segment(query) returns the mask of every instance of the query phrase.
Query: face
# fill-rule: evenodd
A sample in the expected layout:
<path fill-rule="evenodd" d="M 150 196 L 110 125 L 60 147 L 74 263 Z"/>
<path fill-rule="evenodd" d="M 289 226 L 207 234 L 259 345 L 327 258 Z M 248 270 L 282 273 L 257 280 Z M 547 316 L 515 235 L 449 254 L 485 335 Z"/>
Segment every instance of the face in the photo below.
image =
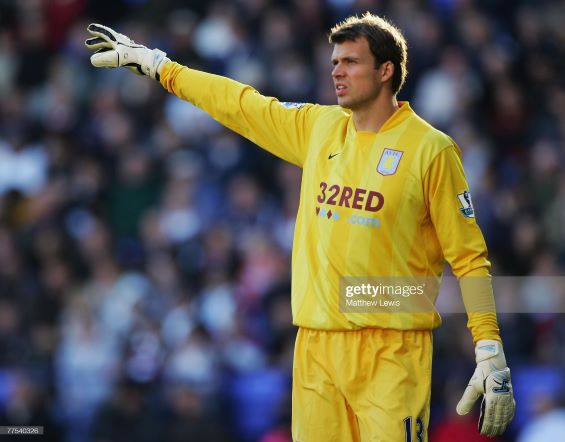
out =
<path fill-rule="evenodd" d="M 332 73 L 338 104 L 353 111 L 358 110 L 372 103 L 379 95 L 382 88 L 383 76 L 381 67 L 375 69 L 375 59 L 370 50 L 368 42 L 365 37 L 360 37 L 353 41 L 346 41 L 334 45 L 332 57 L 333 68 Z"/>

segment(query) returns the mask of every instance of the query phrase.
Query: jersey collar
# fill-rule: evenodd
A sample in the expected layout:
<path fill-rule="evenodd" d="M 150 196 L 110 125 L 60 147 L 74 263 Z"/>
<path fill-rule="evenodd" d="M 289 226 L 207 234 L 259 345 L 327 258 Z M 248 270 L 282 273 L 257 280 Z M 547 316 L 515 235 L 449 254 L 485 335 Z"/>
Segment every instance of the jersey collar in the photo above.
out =
<path fill-rule="evenodd" d="M 350 135 L 357 134 L 365 133 L 370 134 L 375 134 L 384 132 L 393 128 L 403 123 L 407 119 L 413 115 L 414 113 L 408 101 L 398 101 L 399 107 L 385 122 L 382 126 L 378 132 L 357 131 L 354 126 L 353 120 L 350 113 L 350 120 L 348 126 L 348 131 Z"/>

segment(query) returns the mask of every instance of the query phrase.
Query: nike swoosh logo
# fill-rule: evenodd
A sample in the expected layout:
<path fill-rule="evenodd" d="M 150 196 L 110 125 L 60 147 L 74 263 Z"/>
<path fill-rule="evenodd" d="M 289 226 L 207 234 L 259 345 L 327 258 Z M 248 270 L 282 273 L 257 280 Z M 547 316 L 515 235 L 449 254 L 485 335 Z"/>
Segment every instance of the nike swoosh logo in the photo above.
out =
<path fill-rule="evenodd" d="M 330 153 L 328 157 L 328 160 L 330 160 L 336 156 L 342 153 L 340 152 L 333 154 Z"/>

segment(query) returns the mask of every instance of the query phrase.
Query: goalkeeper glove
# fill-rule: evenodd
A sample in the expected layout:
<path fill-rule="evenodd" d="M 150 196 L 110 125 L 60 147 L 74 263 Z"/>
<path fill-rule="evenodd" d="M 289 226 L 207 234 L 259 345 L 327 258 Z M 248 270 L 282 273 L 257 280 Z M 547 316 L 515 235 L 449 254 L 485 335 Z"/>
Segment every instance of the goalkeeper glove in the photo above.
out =
<path fill-rule="evenodd" d="M 96 51 L 90 58 L 93 66 L 113 68 L 120 67 L 126 67 L 139 75 L 146 75 L 159 81 L 159 76 L 161 69 L 167 61 L 171 61 L 166 57 L 166 53 L 158 49 L 151 50 L 144 46 L 137 44 L 125 35 L 118 33 L 110 28 L 99 24 L 90 24 L 87 28 L 88 32 L 94 37 L 86 40 L 85 44 L 88 48 Z"/>
<path fill-rule="evenodd" d="M 514 416 L 515 404 L 510 375 L 510 370 L 507 366 L 501 343 L 494 340 L 479 340 L 475 348 L 477 367 L 461 399 L 456 407 L 458 414 L 463 415 L 468 414 L 479 397 L 483 395 L 478 429 L 481 434 L 491 437 L 502 435 Z"/>

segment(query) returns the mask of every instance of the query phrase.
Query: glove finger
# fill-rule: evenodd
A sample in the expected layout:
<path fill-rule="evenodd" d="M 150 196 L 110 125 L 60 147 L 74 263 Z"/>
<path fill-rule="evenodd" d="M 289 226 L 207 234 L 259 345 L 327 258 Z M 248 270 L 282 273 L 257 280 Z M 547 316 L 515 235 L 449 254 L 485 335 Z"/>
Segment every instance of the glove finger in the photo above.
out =
<path fill-rule="evenodd" d="M 87 31 L 95 37 L 99 37 L 109 42 L 116 42 L 117 40 L 116 36 L 116 32 L 109 28 L 105 26 L 98 24 L 93 23 L 87 26 Z"/>
<path fill-rule="evenodd" d="M 90 49 L 94 49 L 92 50 L 103 48 L 110 48 L 112 47 L 110 43 L 100 37 L 96 37 L 94 38 L 90 38 L 85 41 L 85 45 Z"/>
<path fill-rule="evenodd" d="M 94 54 L 90 57 L 91 63 L 94 67 L 105 67 L 114 68 L 119 66 L 119 53 L 115 50 L 106 49 L 101 49 Z"/>
<path fill-rule="evenodd" d="M 503 413 L 500 427 L 497 431 L 497 435 L 502 435 L 506 430 L 510 424 L 514 416 L 515 410 L 515 401 L 512 397 L 503 408 Z"/>
<path fill-rule="evenodd" d="M 463 415 L 468 414 L 479 397 L 481 393 L 476 390 L 472 385 L 468 385 L 465 390 L 459 402 L 456 407 L 456 410 L 459 415 Z"/>
<path fill-rule="evenodd" d="M 503 434 L 514 416 L 515 402 L 512 396 L 505 395 L 489 399 L 485 396 L 482 403 L 480 420 L 479 421 L 479 432 L 484 435 L 491 437 L 494 437 Z"/>
<path fill-rule="evenodd" d="M 489 407 L 487 410 L 487 402 L 484 396 L 481 403 L 480 414 L 478 425 L 478 430 L 480 434 L 487 435 L 490 433 L 491 429 L 492 418 L 491 414 L 491 410 Z"/>

